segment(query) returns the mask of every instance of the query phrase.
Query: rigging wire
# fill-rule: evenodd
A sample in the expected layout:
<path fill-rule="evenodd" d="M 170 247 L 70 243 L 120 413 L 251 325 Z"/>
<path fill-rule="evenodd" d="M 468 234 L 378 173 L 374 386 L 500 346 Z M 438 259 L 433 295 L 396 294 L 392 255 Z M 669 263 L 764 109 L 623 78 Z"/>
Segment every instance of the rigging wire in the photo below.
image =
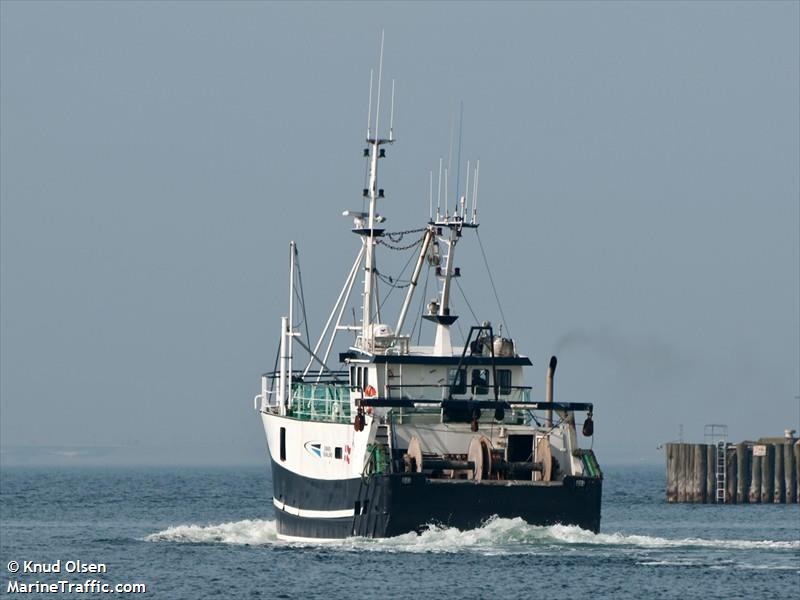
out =
<path fill-rule="evenodd" d="M 377 317 L 376 323 L 382 323 L 381 310 L 382 303 L 379 302 L 380 298 L 380 292 L 378 284 L 379 281 L 377 265 L 377 256 L 373 256 L 372 275 L 371 273 L 372 284 L 374 287 L 374 292 L 373 296 L 375 309 L 375 313 Z"/>
<path fill-rule="evenodd" d="M 292 323 L 290 324 L 293 330 L 296 329 L 305 324 L 305 315 L 302 315 L 300 319 L 297 323 Z M 296 288 L 294 291 L 294 297 L 297 302 L 302 305 L 302 301 L 299 293 Z"/>
<path fill-rule="evenodd" d="M 394 281 L 390 276 L 387 281 L 383 278 L 386 277 L 376 270 L 377 277 L 388 284 L 390 288 L 383 300 L 379 306 L 379 310 L 382 308 L 394 290 L 398 288 L 402 289 L 407 287 L 411 284 L 410 280 L 405 281 L 402 285 L 398 282 L 404 281 L 401 278 L 412 261 L 416 257 L 415 253 L 409 253 L 409 257 L 396 279 Z M 415 243 L 421 243 L 421 239 Z"/>
<path fill-rule="evenodd" d="M 299 297 L 302 310 L 303 319 L 302 323 L 305 323 L 306 337 L 310 344 L 311 339 L 310 335 L 305 302 L 299 257 L 299 253 L 295 245 L 295 265 L 298 277 Z M 294 291 L 297 295 L 297 290 Z"/>
<path fill-rule="evenodd" d="M 455 281 L 458 288 L 461 293 L 464 300 L 474 320 L 476 325 L 480 323 L 477 318 L 476 314 L 472 308 L 463 289 L 460 284 L 458 278 L 454 278 L 454 282 Z"/>
<path fill-rule="evenodd" d="M 377 268 L 373 269 L 377 277 L 382 281 L 393 288 L 397 287 L 402 288 L 408 287 L 411 283 L 411 280 L 403 280 L 402 277 L 411 261 L 416 255 L 416 253 L 410 253 L 407 260 L 397 277 L 393 278 L 394 277 L 381 273 Z M 424 238 L 420 238 L 414 242 L 414 243 L 404 247 L 394 247 L 378 239 L 378 243 L 381 243 L 394 250 L 407 250 L 421 244 Z M 384 306 L 382 302 L 380 306 Z"/>
<path fill-rule="evenodd" d="M 461 339 L 461 345 L 463 346 L 465 343 L 466 337 L 465 339 L 464 333 L 461 327 L 461 325 L 457 320 L 455 323 L 457 327 L 459 335 Z M 450 304 L 453 311 L 453 312 L 457 313 L 453 304 L 452 300 L 451 298 Z"/>
<path fill-rule="evenodd" d="M 396 279 L 392 277 L 376 271 L 376 274 L 379 280 L 393 288 L 395 287 L 399 289 L 407 288 L 411 284 L 411 280 L 402 280 L 398 278 Z M 382 302 L 381 306 L 384 304 Z"/>
<path fill-rule="evenodd" d="M 419 322 L 420 327 L 418 332 L 417 341 L 417 345 L 420 344 L 422 325 L 421 317 L 424 311 L 426 305 L 427 291 L 431 270 L 429 266 L 426 272 L 426 274 L 422 295 L 420 297 L 420 307 L 417 313 L 410 336 L 410 340 L 412 338 Z"/>
<path fill-rule="evenodd" d="M 270 392 L 273 393 L 275 385 L 275 379 L 276 379 L 275 375 L 277 372 L 280 354 L 281 341 L 279 336 L 278 346 L 276 350 L 275 362 L 272 374 L 273 374 L 270 383 Z M 267 403 L 268 403 L 268 399 L 264 399 Z"/>
<path fill-rule="evenodd" d="M 476 228 L 475 232 L 487 271 L 493 292 L 499 309 L 500 315 L 505 326 L 507 334 L 511 337 L 511 333 L 506 319 L 504 313 L 497 291 L 488 262 L 488 260 L 480 236 L 478 229 Z"/>

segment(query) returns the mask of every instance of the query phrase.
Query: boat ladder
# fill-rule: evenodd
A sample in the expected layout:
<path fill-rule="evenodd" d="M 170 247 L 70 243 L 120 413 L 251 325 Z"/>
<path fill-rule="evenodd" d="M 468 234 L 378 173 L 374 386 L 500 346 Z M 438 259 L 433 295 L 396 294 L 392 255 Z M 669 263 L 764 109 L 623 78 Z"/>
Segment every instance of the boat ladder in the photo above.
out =
<path fill-rule="evenodd" d="M 396 440 L 394 438 L 394 415 L 388 414 L 384 422 L 379 423 L 375 437 L 375 443 L 383 446 L 387 452 L 390 473 L 394 471 L 393 456 L 393 450 L 396 444 Z"/>

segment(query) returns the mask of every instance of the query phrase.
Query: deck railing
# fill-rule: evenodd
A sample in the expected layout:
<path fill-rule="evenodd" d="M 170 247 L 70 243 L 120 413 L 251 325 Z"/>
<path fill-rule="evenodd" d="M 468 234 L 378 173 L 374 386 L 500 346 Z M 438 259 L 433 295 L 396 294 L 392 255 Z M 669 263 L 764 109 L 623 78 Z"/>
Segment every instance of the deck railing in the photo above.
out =
<path fill-rule="evenodd" d="M 303 420 L 346 423 L 350 423 L 350 405 L 349 386 L 345 384 L 325 383 L 292 383 L 292 404 L 290 416 Z"/>
<path fill-rule="evenodd" d="M 428 400 L 443 400 L 448 398 L 450 393 L 450 385 L 389 385 L 387 389 L 389 399 Z M 526 386 L 513 386 L 498 389 L 498 400 L 514 404 L 531 402 L 531 388 Z M 467 397 L 477 400 L 494 400 L 494 391 L 491 385 L 487 386 L 474 386 L 477 390 L 468 385 L 461 390 L 455 389 L 453 393 L 453 398 L 463 398 Z M 484 390 L 486 393 L 476 393 Z"/>

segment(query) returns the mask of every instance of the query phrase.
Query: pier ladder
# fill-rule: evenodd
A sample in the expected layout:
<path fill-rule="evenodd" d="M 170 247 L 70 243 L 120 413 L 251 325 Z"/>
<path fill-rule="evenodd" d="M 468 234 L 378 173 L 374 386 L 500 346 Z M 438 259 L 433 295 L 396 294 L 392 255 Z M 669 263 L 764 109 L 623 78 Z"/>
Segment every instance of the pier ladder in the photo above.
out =
<path fill-rule="evenodd" d="M 727 484 L 727 470 L 726 466 L 727 458 L 727 445 L 728 429 L 727 425 L 717 424 L 707 424 L 705 427 L 705 434 L 706 442 L 715 445 L 715 503 L 724 504 Z"/>

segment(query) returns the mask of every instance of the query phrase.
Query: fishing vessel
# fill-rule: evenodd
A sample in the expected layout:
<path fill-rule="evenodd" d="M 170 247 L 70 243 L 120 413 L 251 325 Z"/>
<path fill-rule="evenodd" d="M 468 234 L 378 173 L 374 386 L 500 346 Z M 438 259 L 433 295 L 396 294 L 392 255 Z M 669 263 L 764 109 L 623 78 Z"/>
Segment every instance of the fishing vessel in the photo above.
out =
<path fill-rule="evenodd" d="M 314 343 L 294 322 L 307 322 L 295 241 L 289 244 L 289 313 L 280 319 L 279 349 L 274 369 L 262 376 L 260 393 L 253 400 L 266 432 L 278 536 L 290 540 L 338 539 L 352 536 L 387 537 L 440 525 L 470 530 L 493 518 L 521 518 L 534 525 L 571 524 L 597 533 L 600 526 L 602 473 L 591 447 L 593 404 L 586 402 L 555 402 L 552 396 L 556 357 L 549 359 L 544 398 L 538 399 L 523 377 L 533 361 L 518 351 L 516 342 L 485 320 L 460 329 L 463 343 L 454 343 L 453 328 L 458 318 L 451 299 L 462 273 L 455 260 L 458 245 L 477 232 L 479 163 L 467 168 L 465 191 L 449 209 L 446 173 L 443 208 L 441 161 L 435 214 L 433 210 L 433 174 L 430 178 L 429 219 L 416 229 L 390 232 L 377 208 L 386 195 L 378 182 L 379 166 L 386 158 L 386 147 L 393 143 L 394 81 L 388 135 L 379 137 L 381 70 L 379 66 L 373 128 L 373 80 L 371 75 L 365 157 L 369 174 L 360 210 L 345 210 L 357 240 L 356 255 L 322 331 Z M 413 268 L 408 278 L 388 276 L 377 268 L 377 251 L 409 251 Z M 379 282 L 391 292 L 402 288 L 404 296 L 396 318 L 386 318 Z M 358 315 L 347 311 L 354 288 L 362 290 Z M 435 296 L 417 289 L 425 274 L 436 282 Z M 420 344 L 423 323 L 430 334 L 429 345 Z M 349 338 L 343 348 L 335 348 L 337 336 Z M 418 305 L 412 327 L 408 319 Z M 581 447 L 582 435 L 590 448 Z"/>

